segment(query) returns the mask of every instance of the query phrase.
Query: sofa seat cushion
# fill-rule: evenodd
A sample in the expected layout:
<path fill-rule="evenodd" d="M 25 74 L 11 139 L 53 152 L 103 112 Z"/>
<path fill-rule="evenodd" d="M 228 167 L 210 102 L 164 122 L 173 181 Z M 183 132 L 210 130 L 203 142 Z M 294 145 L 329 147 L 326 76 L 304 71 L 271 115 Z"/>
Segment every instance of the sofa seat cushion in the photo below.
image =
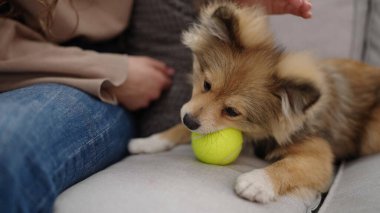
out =
<path fill-rule="evenodd" d="M 55 213 L 84 213 L 88 212 L 95 213 L 111 212 L 115 213 L 136 212 L 163 212 L 167 213 L 190 212 L 216 212 L 220 213 L 241 212 L 276 213 L 280 211 L 284 213 L 304 213 L 316 205 L 308 205 L 295 197 L 282 197 L 276 202 L 264 205 L 250 202 L 237 197 L 233 189 L 236 178 L 241 174 L 256 168 L 264 167 L 266 163 L 247 154 L 240 156 L 236 162 L 228 166 L 216 166 L 200 163 L 194 158 L 190 145 L 182 145 L 170 151 L 151 155 L 137 155 L 128 157 L 112 166 L 90 177 L 68 189 L 59 196 L 55 204 Z"/>
<path fill-rule="evenodd" d="M 356 160 L 351 162 L 342 164 L 337 174 L 333 184 L 319 212 L 322 213 L 334 213 L 338 212 L 351 213 L 365 213 L 380 212 L 380 155 L 375 155 Z"/>

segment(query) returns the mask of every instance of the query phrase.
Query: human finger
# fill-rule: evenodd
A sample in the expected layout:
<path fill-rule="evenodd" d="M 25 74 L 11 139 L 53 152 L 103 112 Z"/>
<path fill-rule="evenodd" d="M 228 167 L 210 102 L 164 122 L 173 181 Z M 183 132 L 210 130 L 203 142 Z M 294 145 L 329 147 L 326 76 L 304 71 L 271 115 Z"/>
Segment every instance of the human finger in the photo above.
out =
<path fill-rule="evenodd" d="M 174 69 L 168 66 L 163 62 L 156 59 L 152 58 L 149 57 L 148 59 L 150 64 L 155 68 L 167 75 L 171 76 L 174 75 Z"/>
<path fill-rule="evenodd" d="M 302 11 L 301 13 L 303 14 L 301 15 L 302 17 L 308 19 L 306 18 L 311 18 L 312 16 L 312 10 L 311 12 L 312 4 L 309 2 L 305 2 L 305 4 L 303 4 L 300 10 Z"/>

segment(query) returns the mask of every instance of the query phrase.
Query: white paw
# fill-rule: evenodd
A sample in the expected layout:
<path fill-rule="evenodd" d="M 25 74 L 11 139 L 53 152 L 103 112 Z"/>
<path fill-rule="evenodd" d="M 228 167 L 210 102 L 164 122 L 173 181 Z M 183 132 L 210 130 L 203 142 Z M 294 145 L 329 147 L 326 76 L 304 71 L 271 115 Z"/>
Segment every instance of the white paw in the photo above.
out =
<path fill-rule="evenodd" d="M 263 203 L 267 203 L 276 199 L 277 195 L 274 191 L 272 182 L 271 182 L 270 178 L 266 173 L 264 169 L 259 169 L 243 174 L 238 177 L 237 182 L 235 186 L 235 190 L 238 195 L 248 200 Z"/>
<path fill-rule="evenodd" d="M 168 150 L 175 146 L 175 144 L 168 140 L 163 138 L 158 135 L 152 135 L 152 136 L 145 138 L 141 138 L 133 139 L 129 142 L 128 147 L 129 152 L 134 154 L 145 153 L 154 153 L 163 151 Z"/>

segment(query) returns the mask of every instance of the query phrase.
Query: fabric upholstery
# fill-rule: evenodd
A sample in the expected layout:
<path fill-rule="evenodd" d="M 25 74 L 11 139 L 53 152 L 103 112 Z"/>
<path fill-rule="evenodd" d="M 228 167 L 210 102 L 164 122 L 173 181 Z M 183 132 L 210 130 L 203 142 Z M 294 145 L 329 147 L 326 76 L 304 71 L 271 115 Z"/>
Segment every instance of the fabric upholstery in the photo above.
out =
<path fill-rule="evenodd" d="M 358 3 L 357 7 L 361 6 L 362 7 L 367 6 L 366 20 L 365 25 L 364 34 L 363 39 L 364 37 L 361 59 L 367 63 L 378 66 L 380 66 L 380 9 L 380 1 L 376 0 L 369 0 Z"/>
<path fill-rule="evenodd" d="M 328 194 L 319 212 L 322 213 L 334 213 L 338 212 L 351 213 L 369 213 L 380 212 L 380 205 L 379 201 L 380 197 L 380 155 L 371 156 L 363 158 L 342 165 Z"/>
<path fill-rule="evenodd" d="M 153 133 L 164 130 L 180 122 L 180 107 L 189 99 L 191 92 L 191 86 L 189 82 L 192 65 L 192 58 L 190 50 L 185 47 L 181 42 L 181 32 L 196 20 L 196 11 L 193 5 L 193 1 L 163 0 L 139 0 L 134 2 L 129 29 L 125 33 L 126 50 L 128 54 L 137 55 L 144 55 L 153 57 L 163 61 L 176 70 L 172 87 L 156 102 L 147 109 L 141 111 L 137 117 L 140 136 L 147 136 Z"/>
<path fill-rule="evenodd" d="M 307 20 L 297 17 L 291 15 L 271 16 L 271 22 L 272 28 L 279 43 L 289 51 L 307 51 L 320 58 L 329 58 L 333 57 L 346 58 L 350 57 L 352 49 L 351 44 L 353 37 L 353 24 L 354 18 L 353 14 L 354 10 L 354 2 L 358 2 L 363 1 L 347 0 L 331 0 L 325 1 L 319 0 L 311 1 L 313 5 L 313 17 Z"/>
<path fill-rule="evenodd" d="M 55 206 L 55 213 L 102 213 L 111 212 L 115 213 L 134 212 L 161 212 L 170 213 L 187 212 L 191 213 L 198 212 L 216 212 L 220 213 L 243 212 L 276 213 L 280 210 L 284 213 L 303 213 L 316 205 L 314 204 L 309 206 L 294 197 L 284 197 L 275 202 L 265 205 L 249 202 L 238 197 L 233 190 L 236 178 L 244 172 L 263 167 L 266 163 L 247 154 L 240 157 L 234 164 L 227 166 L 218 166 L 208 165 L 198 162 L 194 157 L 189 145 L 182 145 L 169 152 L 165 152 L 151 155 L 138 155 L 129 157 L 118 163 L 98 173 L 68 189 L 57 200 Z"/>

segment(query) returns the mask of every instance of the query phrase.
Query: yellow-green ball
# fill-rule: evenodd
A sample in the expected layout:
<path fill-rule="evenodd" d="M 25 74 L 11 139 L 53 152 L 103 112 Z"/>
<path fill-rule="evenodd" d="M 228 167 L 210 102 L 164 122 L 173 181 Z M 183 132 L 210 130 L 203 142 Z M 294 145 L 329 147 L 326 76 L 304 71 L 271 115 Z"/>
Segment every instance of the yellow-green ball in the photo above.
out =
<path fill-rule="evenodd" d="M 241 132 L 235 129 L 228 128 L 216 132 L 205 135 L 203 135 L 196 133 L 192 133 L 191 140 L 192 138 L 192 148 L 195 155 L 198 160 L 205 163 L 219 165 L 226 165 L 231 163 L 236 160 L 240 153 L 242 149 L 243 141 L 243 136 Z"/>

